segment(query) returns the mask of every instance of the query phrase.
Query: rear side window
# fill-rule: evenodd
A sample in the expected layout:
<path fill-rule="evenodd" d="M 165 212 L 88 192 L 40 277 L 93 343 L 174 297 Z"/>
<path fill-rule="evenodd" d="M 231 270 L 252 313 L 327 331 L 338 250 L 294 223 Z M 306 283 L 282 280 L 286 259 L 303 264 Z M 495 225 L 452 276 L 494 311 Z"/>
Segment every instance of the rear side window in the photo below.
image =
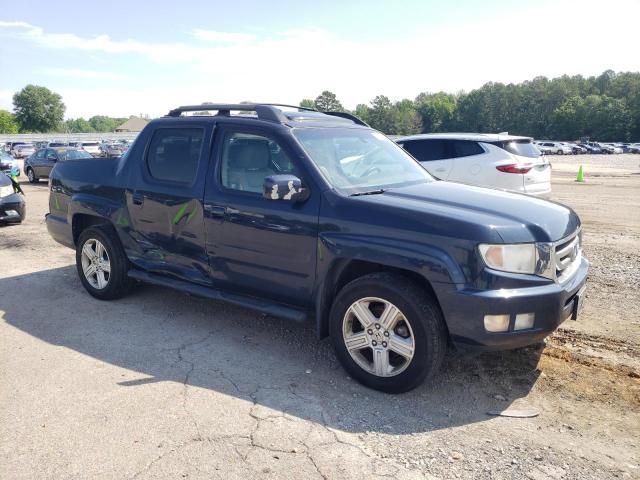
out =
<path fill-rule="evenodd" d="M 422 162 L 425 161 L 440 160 L 448 158 L 447 150 L 445 141 L 433 139 L 435 140 L 418 140 L 405 142 L 403 146 L 405 150 L 409 152 L 413 157 Z"/>
<path fill-rule="evenodd" d="M 35 158 L 39 159 L 43 159 L 45 155 L 46 150 L 45 149 L 41 149 L 36 153 L 36 157 Z"/>
<path fill-rule="evenodd" d="M 485 153 L 484 149 L 476 142 L 472 141 L 456 140 L 452 141 L 450 146 L 453 152 L 452 156 L 456 158 L 477 155 Z"/>
<path fill-rule="evenodd" d="M 195 128 L 160 128 L 154 132 L 147 154 L 147 163 L 150 174 L 156 180 L 190 184 L 195 180 L 203 144 L 204 129 Z"/>
<path fill-rule="evenodd" d="M 497 146 L 503 149 L 512 154 L 532 158 L 536 158 L 540 156 L 541 152 L 536 145 L 529 141 L 525 140 L 521 141 L 501 142 L 496 143 Z M 542 143 L 541 146 L 553 146 L 553 144 L 547 143 Z"/>

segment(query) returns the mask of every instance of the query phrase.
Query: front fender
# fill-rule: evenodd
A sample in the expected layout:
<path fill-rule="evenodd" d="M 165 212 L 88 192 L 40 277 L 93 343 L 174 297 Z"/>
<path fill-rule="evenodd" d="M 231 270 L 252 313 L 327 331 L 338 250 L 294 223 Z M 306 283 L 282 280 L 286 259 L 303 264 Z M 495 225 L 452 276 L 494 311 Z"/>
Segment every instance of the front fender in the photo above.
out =
<path fill-rule="evenodd" d="M 331 232 L 320 234 L 318 241 L 317 267 L 317 284 L 314 292 L 316 329 L 318 337 L 322 338 L 328 336 L 328 320 L 333 299 L 336 293 L 335 285 L 351 261 L 355 260 L 412 272 L 421 276 L 430 283 L 464 283 L 464 274 L 453 258 L 443 249 L 429 245 L 399 240 L 387 237 L 378 237 Z"/>

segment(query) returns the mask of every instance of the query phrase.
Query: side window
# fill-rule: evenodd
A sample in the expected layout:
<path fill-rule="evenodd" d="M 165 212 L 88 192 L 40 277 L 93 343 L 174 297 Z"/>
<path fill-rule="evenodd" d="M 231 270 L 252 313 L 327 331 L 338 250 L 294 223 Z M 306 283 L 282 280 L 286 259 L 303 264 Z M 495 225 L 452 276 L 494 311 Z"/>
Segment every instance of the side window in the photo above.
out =
<path fill-rule="evenodd" d="M 298 174 L 292 161 L 278 143 L 264 136 L 244 133 L 235 132 L 225 134 L 222 151 L 221 174 L 221 182 L 225 188 L 242 191 L 262 194 L 264 178 L 270 175 L 279 174 Z"/>
<path fill-rule="evenodd" d="M 46 150 L 45 149 L 41 149 L 36 153 L 36 157 L 34 158 L 41 159 L 39 160 L 44 159 Z"/>
<path fill-rule="evenodd" d="M 448 158 L 445 141 L 441 140 L 435 140 L 421 140 L 409 141 L 404 144 L 404 148 L 418 160 L 422 162 L 423 161 L 440 160 Z"/>
<path fill-rule="evenodd" d="M 454 158 L 463 157 L 482 154 L 486 152 L 484 150 L 477 142 L 471 141 L 453 140 L 451 146 Z"/>
<path fill-rule="evenodd" d="M 157 180 L 189 184 L 193 182 L 196 176 L 203 145 L 204 129 L 195 127 L 188 128 L 159 128 L 154 132 L 147 155 L 147 166 L 152 177 Z"/>

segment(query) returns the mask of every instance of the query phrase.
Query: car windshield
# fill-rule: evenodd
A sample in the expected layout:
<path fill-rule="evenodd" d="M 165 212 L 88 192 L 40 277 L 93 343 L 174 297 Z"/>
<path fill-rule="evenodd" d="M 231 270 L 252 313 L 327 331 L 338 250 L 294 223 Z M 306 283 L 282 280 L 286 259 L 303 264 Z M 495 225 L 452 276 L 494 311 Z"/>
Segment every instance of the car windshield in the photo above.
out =
<path fill-rule="evenodd" d="M 521 156 L 532 158 L 536 158 L 541 156 L 541 152 L 538 147 L 538 146 L 527 140 L 518 140 L 514 141 L 501 142 L 498 146 L 499 146 L 510 153 Z"/>
<path fill-rule="evenodd" d="M 64 161 L 67 160 L 72 160 L 81 159 L 94 158 L 89 154 L 81 150 L 68 149 L 68 150 L 57 151 L 61 161 L 62 160 Z"/>
<path fill-rule="evenodd" d="M 349 128 L 341 129 L 334 128 L 328 129 L 307 128 L 293 130 L 294 134 L 308 155 L 331 185 L 346 194 L 352 194 L 383 190 L 390 188 L 430 182 L 434 180 L 424 168 L 401 148 L 381 133 L 373 130 Z"/>

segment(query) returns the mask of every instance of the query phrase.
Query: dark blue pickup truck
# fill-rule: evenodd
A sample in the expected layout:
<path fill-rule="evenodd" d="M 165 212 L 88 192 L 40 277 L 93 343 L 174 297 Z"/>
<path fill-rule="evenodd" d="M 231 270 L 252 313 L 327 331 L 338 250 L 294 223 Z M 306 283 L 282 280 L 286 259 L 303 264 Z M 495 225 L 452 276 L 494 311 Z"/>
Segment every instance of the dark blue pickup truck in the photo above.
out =
<path fill-rule="evenodd" d="M 51 173 L 48 230 L 55 240 L 76 250 L 77 271 L 88 293 L 100 299 L 114 299 L 126 294 L 134 279 L 252 308 L 276 316 L 314 323 L 319 337 L 330 336 L 338 357 L 350 374 L 367 386 L 392 393 L 412 389 L 437 370 L 448 346 L 479 349 L 510 349 L 539 342 L 565 320 L 579 315 L 589 263 L 582 255 L 580 219 L 566 206 L 523 195 L 434 180 L 407 152 L 357 118 L 343 113 L 325 113 L 265 104 L 207 105 L 180 107 L 147 125 L 126 154 L 118 159 L 83 159 L 58 162 Z M 216 115 L 188 115 L 205 109 Z"/>

